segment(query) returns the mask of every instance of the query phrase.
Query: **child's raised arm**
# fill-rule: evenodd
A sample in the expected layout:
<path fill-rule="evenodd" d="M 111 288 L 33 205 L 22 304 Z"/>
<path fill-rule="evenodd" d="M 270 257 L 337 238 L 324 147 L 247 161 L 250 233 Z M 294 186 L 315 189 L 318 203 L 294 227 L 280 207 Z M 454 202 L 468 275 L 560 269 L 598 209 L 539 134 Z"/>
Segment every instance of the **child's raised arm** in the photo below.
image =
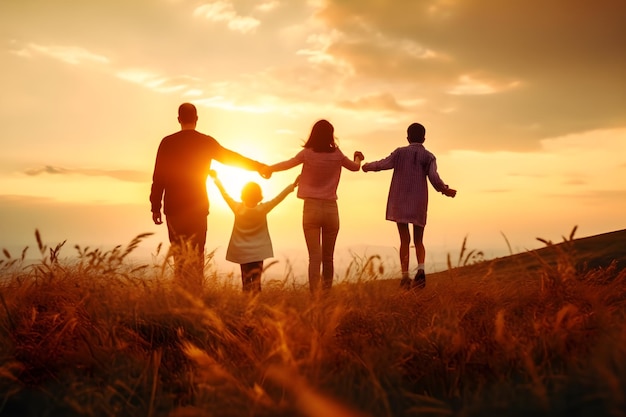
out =
<path fill-rule="evenodd" d="M 216 171 L 210 169 L 209 175 L 213 180 L 214 183 L 217 187 L 225 201 L 234 213 L 238 204 L 227 192 L 223 186 L 217 175 Z"/>
<path fill-rule="evenodd" d="M 263 204 L 266 209 L 266 212 L 268 212 L 285 199 L 289 194 L 295 190 L 299 183 L 300 175 L 297 176 L 293 183 L 289 184 L 284 190 L 273 199 Z"/>

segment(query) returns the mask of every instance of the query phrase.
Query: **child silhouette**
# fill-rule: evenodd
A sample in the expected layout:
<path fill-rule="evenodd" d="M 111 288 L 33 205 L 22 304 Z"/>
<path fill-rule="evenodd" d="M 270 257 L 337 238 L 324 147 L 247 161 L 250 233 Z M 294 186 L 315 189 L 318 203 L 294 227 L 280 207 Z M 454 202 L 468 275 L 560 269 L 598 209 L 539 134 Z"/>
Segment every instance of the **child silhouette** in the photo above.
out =
<path fill-rule="evenodd" d="M 381 160 L 364 164 L 361 169 L 365 172 L 393 169 L 393 173 L 387 203 L 386 216 L 387 220 L 396 222 L 400 239 L 401 287 L 406 288 L 414 287 L 423 288 L 426 283 L 424 263 L 425 259 L 425 248 L 423 242 L 424 229 L 426 224 L 428 200 L 428 189 L 427 178 L 437 191 L 449 197 L 455 197 L 457 192 L 444 183 L 438 174 L 435 156 L 422 145 L 425 140 L 425 127 L 418 123 L 412 123 L 407 130 L 407 138 L 409 145 L 395 149 L 389 156 Z M 408 224 L 413 224 L 413 236 L 418 264 L 418 269 L 412 283 L 409 277 L 409 256 L 410 234 Z"/>
<path fill-rule="evenodd" d="M 263 270 L 263 260 L 273 257 L 273 248 L 269 233 L 266 215 L 289 194 L 293 192 L 299 181 L 299 177 L 272 200 L 262 203 L 263 196 L 261 188 L 255 181 L 245 184 L 241 192 L 241 202 L 235 201 L 225 190 L 215 171 L 211 170 L 209 174 L 226 202 L 235 215 L 234 223 L 226 255 L 226 260 L 240 264 L 243 291 L 257 293 L 261 291 L 261 277 Z"/>

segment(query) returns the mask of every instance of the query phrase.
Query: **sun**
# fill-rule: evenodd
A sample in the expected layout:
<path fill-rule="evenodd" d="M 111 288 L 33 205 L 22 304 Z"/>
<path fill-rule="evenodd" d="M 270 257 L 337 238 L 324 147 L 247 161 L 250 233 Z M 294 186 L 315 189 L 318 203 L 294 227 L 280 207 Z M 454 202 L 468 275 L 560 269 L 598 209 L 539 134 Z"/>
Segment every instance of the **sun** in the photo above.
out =
<path fill-rule="evenodd" d="M 228 194 L 236 201 L 240 201 L 241 190 L 245 184 L 252 181 L 258 183 L 262 188 L 264 197 L 270 195 L 272 191 L 269 182 L 264 179 L 255 171 L 250 171 L 239 168 L 224 165 L 213 160 L 211 167 L 216 173 Z M 214 184 L 212 178 L 208 176 L 207 183 L 207 189 L 210 195 L 215 195 L 219 196 L 219 192 Z"/>

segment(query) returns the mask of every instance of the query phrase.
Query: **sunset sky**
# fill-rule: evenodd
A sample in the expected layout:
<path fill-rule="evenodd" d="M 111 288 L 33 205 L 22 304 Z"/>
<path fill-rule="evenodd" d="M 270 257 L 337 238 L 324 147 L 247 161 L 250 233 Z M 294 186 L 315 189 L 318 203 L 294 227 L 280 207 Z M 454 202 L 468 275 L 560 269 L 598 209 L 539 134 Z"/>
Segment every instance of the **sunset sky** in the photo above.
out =
<path fill-rule="evenodd" d="M 348 155 L 360 149 L 368 162 L 382 158 L 406 142 L 406 126 L 419 121 L 428 129 L 425 146 L 437 156 L 440 176 L 459 193 L 453 200 L 431 190 L 428 223 L 426 230 L 427 271 L 445 260 L 446 252 L 456 256 L 466 235 L 469 248 L 483 250 L 488 258 L 508 254 L 507 239 L 515 253 L 543 246 L 536 237 L 559 241 L 578 224 L 578 238 L 626 228 L 626 3 L 622 0 L 426 0 L 404 1 L 358 0 L 139 0 L 127 1 L 24 0 L 0 2 L 0 145 L 0 248 L 8 248 L 16 257 L 27 244 L 35 257 L 34 231 L 38 228 L 45 242 L 53 245 L 67 239 L 64 255 L 74 255 L 73 246 L 107 247 L 127 243 L 140 232 L 157 233 L 143 242 L 141 250 L 149 255 L 160 242 L 167 243 L 167 227 L 152 224 L 148 198 L 155 155 L 161 138 L 179 129 L 175 114 L 179 104 L 188 100 L 199 107 L 199 130 L 213 136 L 226 147 L 269 164 L 289 158 L 299 151 L 314 122 L 323 118 L 332 122 L 341 149 Z M 398 241 L 395 225 L 383 219 L 391 171 L 372 173 L 344 171 L 339 188 L 340 230 L 336 256 L 340 261 L 367 254 L 393 254 Z M 306 251 L 301 228 L 302 201 L 291 195 L 268 215 L 277 260 L 304 263 Z M 207 248 L 223 259 L 234 217 L 209 181 L 211 208 Z M 269 181 L 243 171 L 215 166 L 234 198 L 246 180 L 258 181 L 269 199 L 295 178 L 299 169 L 276 173 Z"/>

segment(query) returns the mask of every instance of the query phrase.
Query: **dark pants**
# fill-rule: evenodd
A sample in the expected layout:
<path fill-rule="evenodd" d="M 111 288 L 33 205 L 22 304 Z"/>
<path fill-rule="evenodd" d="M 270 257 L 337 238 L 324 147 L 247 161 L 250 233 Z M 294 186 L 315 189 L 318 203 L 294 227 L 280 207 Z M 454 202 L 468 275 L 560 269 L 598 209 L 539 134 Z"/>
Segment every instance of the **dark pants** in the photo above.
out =
<path fill-rule="evenodd" d="M 202 287 L 204 268 L 204 251 L 206 239 L 207 225 L 207 214 L 195 214 L 185 213 L 183 214 L 167 215 L 166 219 L 171 247 L 170 251 L 174 258 L 175 270 L 175 277 L 178 283 L 190 290 L 198 289 Z"/>
<path fill-rule="evenodd" d="M 242 281 L 243 291 L 246 292 L 259 293 L 261 290 L 261 278 L 263 270 L 263 261 L 257 261 L 253 262 L 244 264 L 240 264 Z"/>

